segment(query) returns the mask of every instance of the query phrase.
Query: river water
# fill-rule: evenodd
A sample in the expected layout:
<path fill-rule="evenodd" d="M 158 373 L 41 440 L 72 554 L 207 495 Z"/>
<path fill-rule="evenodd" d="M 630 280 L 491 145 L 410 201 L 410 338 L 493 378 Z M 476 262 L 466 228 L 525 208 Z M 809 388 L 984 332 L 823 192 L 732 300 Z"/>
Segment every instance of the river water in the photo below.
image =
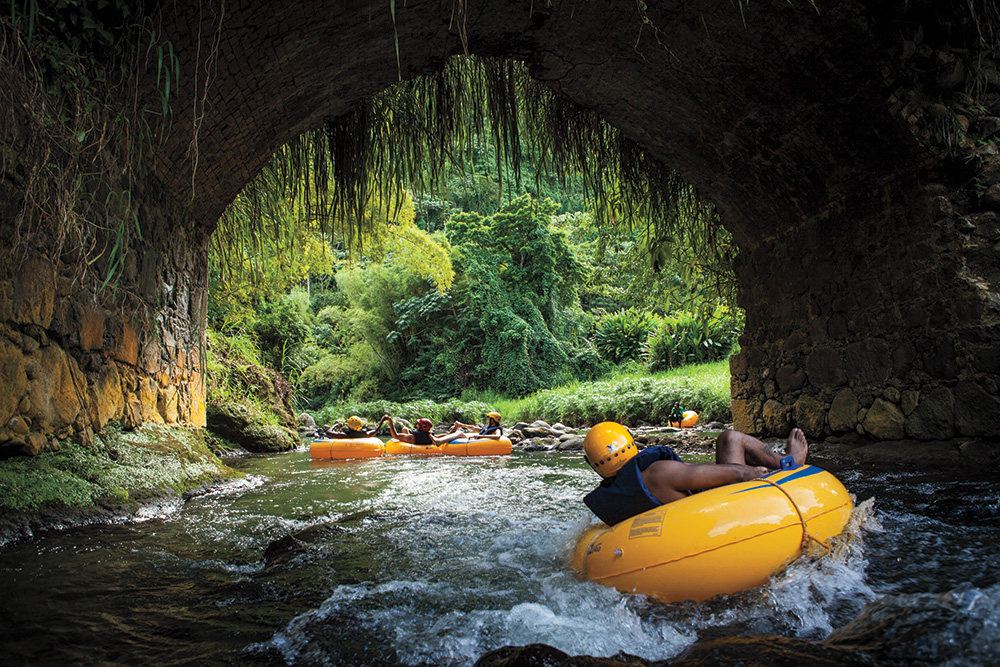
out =
<path fill-rule="evenodd" d="M 829 557 L 801 559 L 762 588 L 701 603 L 663 604 L 576 578 L 565 564 L 572 540 L 592 519 L 580 499 L 598 480 L 577 453 L 538 453 L 489 458 L 386 459 L 319 463 L 302 450 L 291 454 L 230 459 L 247 477 L 193 499 L 152 508 L 138 521 L 47 532 L 0 550 L 3 664 L 131 664 L 471 665 L 485 652 L 504 645 L 548 644 L 572 655 L 612 656 L 621 651 L 650 660 L 671 659 L 696 642 L 720 636 L 774 634 L 817 641 L 861 626 L 862 644 L 879 662 L 994 665 L 1000 652 L 1000 487 L 992 480 L 934 478 L 917 474 L 834 470 L 860 504 L 851 525 Z"/>

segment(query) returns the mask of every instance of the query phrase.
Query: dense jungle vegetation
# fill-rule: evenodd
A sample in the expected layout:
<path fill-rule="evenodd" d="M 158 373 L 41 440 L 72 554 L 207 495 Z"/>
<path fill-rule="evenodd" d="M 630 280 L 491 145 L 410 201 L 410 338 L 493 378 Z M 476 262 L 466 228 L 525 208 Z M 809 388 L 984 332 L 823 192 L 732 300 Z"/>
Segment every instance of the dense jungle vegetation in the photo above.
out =
<path fill-rule="evenodd" d="M 742 328 L 742 314 L 733 306 L 732 244 L 710 208 L 675 173 L 655 161 L 597 117 L 532 80 L 522 63 L 456 56 L 438 74 L 398 84 L 281 149 L 227 211 L 213 237 L 210 256 L 209 399 L 259 402 L 265 416 L 287 423 L 291 382 L 299 411 L 346 403 L 489 396 L 491 403 L 630 370 L 644 373 L 726 358 Z M 56 110 L 94 126 L 122 126 L 97 120 L 99 110 L 79 106 L 105 89 L 128 89 L 137 53 L 156 74 L 163 107 L 138 114 L 160 119 L 126 142 L 129 165 L 170 132 L 172 93 L 181 83 L 170 43 L 160 41 L 151 9 L 118 0 L 97 4 L 70 2 L 10 4 L 10 20 L 53 89 Z M 95 259 L 108 289 L 116 287 L 128 241 L 140 227 L 126 190 L 127 211 L 105 231 L 118 240 L 109 254 Z M 264 366 L 283 376 L 273 382 Z"/>
<path fill-rule="evenodd" d="M 367 204 L 367 229 L 346 243 L 344 228 L 322 224 L 305 203 L 274 195 L 276 187 L 245 194 L 233 205 L 213 242 L 210 266 L 209 348 L 276 368 L 295 385 L 299 410 L 318 412 L 330 422 L 348 412 L 375 415 L 386 410 L 456 417 L 475 406 L 456 407 L 455 398 L 497 408 L 527 395 L 535 418 L 582 420 L 615 416 L 610 404 L 636 392 L 650 408 L 634 416 L 647 419 L 662 411 L 664 420 L 674 400 L 700 405 L 720 418 L 729 416 L 715 394 L 728 397 L 725 367 L 715 364 L 703 395 L 689 381 L 659 389 L 649 381 L 650 373 L 728 357 L 742 328 L 742 314 L 733 304 L 732 270 L 681 233 L 654 239 L 647 224 L 612 225 L 599 219 L 582 179 L 545 173 L 533 179 L 518 179 L 501 165 L 494 142 L 480 138 L 449 167 L 433 195 L 385 192 Z M 259 235 L 255 244 L 238 241 L 247 218 L 262 215 L 277 233 Z M 581 396 L 580 382 L 604 380 L 603 401 L 590 394 L 588 408 L 568 395 Z M 225 395 L 228 381 L 215 364 L 214 394 Z M 277 165 L 262 176 L 276 180 Z"/>

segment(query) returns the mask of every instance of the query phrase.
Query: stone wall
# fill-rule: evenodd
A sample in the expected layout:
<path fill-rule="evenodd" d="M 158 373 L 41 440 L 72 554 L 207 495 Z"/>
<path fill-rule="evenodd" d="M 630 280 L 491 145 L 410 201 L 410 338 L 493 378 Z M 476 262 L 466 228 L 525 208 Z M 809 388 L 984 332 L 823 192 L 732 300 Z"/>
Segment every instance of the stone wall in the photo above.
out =
<path fill-rule="evenodd" d="M 207 249 L 204 236 L 180 206 L 159 196 L 154 183 L 125 180 L 118 164 L 105 152 L 73 152 L 78 142 L 45 126 L 45 106 L 9 66 L 0 73 L 9 100 L 0 123 L 0 236 L 5 240 L 0 249 L 0 455 L 58 449 L 60 441 L 90 442 L 93 434 L 113 420 L 131 428 L 143 422 L 205 424 L 204 331 L 207 291 Z"/>
<path fill-rule="evenodd" d="M 735 427 L 753 433 L 784 435 L 796 424 L 812 436 L 855 433 L 881 440 L 942 440 L 965 436 L 1000 437 L 1000 155 L 1000 72 L 996 63 L 958 47 L 960 15 L 921 15 L 918 4 L 914 14 L 898 20 L 886 37 L 885 59 L 873 64 L 885 81 L 887 93 L 878 112 L 909 132 L 919 149 L 903 151 L 906 142 L 899 142 L 891 170 L 870 169 L 866 195 L 850 208 L 836 205 L 783 231 L 745 243 L 737 269 L 748 319 L 741 352 L 730 360 Z"/>
<path fill-rule="evenodd" d="M 750 432 L 780 436 L 797 423 L 812 436 L 858 432 L 881 439 L 1000 435 L 997 377 L 1000 310 L 996 212 L 1000 209 L 1000 159 L 988 132 L 1000 130 L 1000 76 L 996 64 L 974 55 L 975 33 L 964 0 L 828 0 L 816 11 L 806 3 L 765 0 L 739 11 L 730 0 L 693 0 L 683 3 L 540 3 L 518 0 L 452 4 L 415 0 L 399 6 L 320 0 L 276 11 L 264 0 L 232 4 L 164 0 L 158 34 L 171 42 L 181 75 L 170 102 L 178 110 L 165 143 L 154 147 L 131 181 L 111 175 L 88 207 L 59 203 L 84 201 L 73 189 L 37 191 L 38 175 L 72 168 L 56 148 L 67 143 L 38 124 L 31 105 L 0 104 L 0 237 L 0 411 L 2 443 L 34 451 L 52 444 L 52 436 L 84 438 L 111 419 L 204 422 L 203 362 L 207 239 L 224 209 L 281 145 L 396 81 L 434 71 L 450 56 L 463 52 L 523 59 L 537 79 L 613 124 L 655 159 L 674 168 L 716 206 L 742 252 L 737 268 L 748 323 L 740 354 L 732 360 L 735 425 Z M 143 232 L 125 234 L 126 258 L 103 289 L 116 228 L 99 209 L 109 192 L 128 202 Z M 99 150 L 89 157 L 99 173 L 123 173 Z M 154 70 L 135 98 L 159 103 Z M 9 73 L 0 72 L 0 95 L 12 89 Z M 968 80 L 977 84 L 975 99 L 961 89 Z"/>
<path fill-rule="evenodd" d="M 816 221 L 744 252 L 738 268 L 749 321 L 741 342 L 742 352 L 730 359 L 735 428 L 754 433 L 784 435 L 796 424 L 812 437 L 853 432 L 879 439 L 947 439 L 957 436 L 1000 436 L 1000 398 L 996 380 L 1000 372 L 1000 355 L 997 348 L 998 297 L 975 274 L 970 249 L 989 244 L 998 224 L 995 212 L 981 212 L 971 217 L 956 215 L 945 199 L 927 195 L 926 188 L 899 193 L 913 198 L 874 211 L 851 227 L 830 228 Z"/>

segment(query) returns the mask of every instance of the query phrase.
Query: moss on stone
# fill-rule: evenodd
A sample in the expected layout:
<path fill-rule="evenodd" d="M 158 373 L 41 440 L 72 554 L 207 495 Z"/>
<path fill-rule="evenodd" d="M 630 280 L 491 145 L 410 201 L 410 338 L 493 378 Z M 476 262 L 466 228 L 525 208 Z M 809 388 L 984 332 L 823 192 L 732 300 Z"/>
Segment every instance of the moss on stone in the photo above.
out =
<path fill-rule="evenodd" d="M 80 508 L 99 507 L 128 510 L 127 506 L 145 500 L 183 492 L 210 482 L 238 477 L 242 474 L 225 466 L 208 447 L 201 432 L 196 429 L 148 424 L 134 431 L 124 432 L 111 427 L 95 438 L 93 447 L 63 442 L 58 452 L 48 451 L 31 458 L 14 458 L 0 461 L 0 515 L 53 508 Z"/>

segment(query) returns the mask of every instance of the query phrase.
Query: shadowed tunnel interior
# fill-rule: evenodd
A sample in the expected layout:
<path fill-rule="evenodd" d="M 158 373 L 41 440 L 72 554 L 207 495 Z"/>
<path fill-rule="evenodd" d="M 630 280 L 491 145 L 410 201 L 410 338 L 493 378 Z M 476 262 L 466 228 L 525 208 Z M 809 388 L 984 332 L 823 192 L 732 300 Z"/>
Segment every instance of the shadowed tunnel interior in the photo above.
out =
<path fill-rule="evenodd" d="M 727 0 L 696 0 L 654 3 L 538 1 L 373 3 L 329 1 L 282 7 L 260 2 L 166 2 L 158 9 L 162 36 L 171 43 L 179 71 L 170 136 L 149 155 L 133 189 L 143 236 L 133 240 L 122 274 L 124 288 L 111 297 L 92 284 L 68 287 L 59 282 L 74 260 L 46 252 L 44 223 L 28 246 L 7 247 L 0 317 L 8 329 L 56 343 L 39 347 L 0 340 L 0 367 L 11 380 L 0 403 L 0 417 L 11 418 L 24 395 L 43 396 L 35 420 L 39 433 L 85 434 L 114 419 L 204 422 L 204 334 L 207 240 L 224 210 L 282 145 L 398 81 L 437 71 L 450 56 L 464 52 L 524 61 L 535 79 L 603 118 L 652 157 L 678 172 L 715 206 L 740 249 L 736 270 L 747 325 L 738 354 L 731 359 L 734 427 L 747 432 L 782 436 L 795 424 L 812 437 L 851 434 L 889 440 L 1000 436 L 997 267 L 988 236 L 996 226 L 994 204 L 969 190 L 967 175 L 993 173 L 989 156 L 977 155 L 960 179 L 946 174 L 955 156 L 935 139 L 933 76 L 908 50 L 920 5 L 851 0 L 816 3 L 771 0 L 739 8 Z M 921 34 L 921 48 L 945 55 L 959 34 L 940 25 Z M 5 146 L 30 141 L 31 131 L 17 132 L 17 111 L 7 122 Z M 156 71 L 139 84 L 137 99 L 157 99 Z"/>

